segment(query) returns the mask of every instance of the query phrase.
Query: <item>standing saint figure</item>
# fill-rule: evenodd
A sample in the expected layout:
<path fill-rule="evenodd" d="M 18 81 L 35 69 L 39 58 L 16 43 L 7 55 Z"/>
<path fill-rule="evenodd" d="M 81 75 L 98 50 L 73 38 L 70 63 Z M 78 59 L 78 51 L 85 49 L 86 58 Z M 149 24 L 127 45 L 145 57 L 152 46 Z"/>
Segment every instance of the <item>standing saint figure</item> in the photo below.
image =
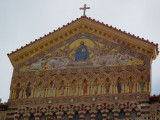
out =
<path fill-rule="evenodd" d="M 31 87 L 28 85 L 26 89 L 26 97 L 28 98 L 31 94 Z"/>
<path fill-rule="evenodd" d="M 139 83 L 141 90 L 142 93 L 144 90 L 145 84 L 144 77 L 142 75 L 140 82 Z"/>
<path fill-rule="evenodd" d="M 87 85 L 85 81 L 82 86 L 83 92 L 83 94 L 87 94 L 88 85 Z"/>
<path fill-rule="evenodd" d="M 73 96 L 76 92 L 76 85 L 74 83 L 72 86 L 72 94 Z"/>
<path fill-rule="evenodd" d="M 97 81 L 94 85 L 94 88 L 95 96 L 98 92 L 98 86 Z"/>
<path fill-rule="evenodd" d="M 20 98 L 19 97 L 19 93 L 20 95 L 21 88 L 17 88 L 16 93 L 16 99 Z"/>
<path fill-rule="evenodd" d="M 41 97 L 42 93 L 42 89 L 39 85 L 38 92 L 38 97 Z"/>
<path fill-rule="evenodd" d="M 53 88 L 52 84 L 50 84 L 49 91 L 49 97 L 52 97 L 53 93 Z"/>
<path fill-rule="evenodd" d="M 42 83 L 40 81 L 37 87 L 38 98 L 39 97 L 43 96 L 42 95 Z"/>
<path fill-rule="evenodd" d="M 130 75 L 128 85 L 129 88 L 129 92 L 132 93 L 133 86 L 132 77 Z"/>
<path fill-rule="evenodd" d="M 60 94 L 63 95 L 64 93 L 64 86 L 62 84 L 59 89 L 60 90 Z"/>
<path fill-rule="evenodd" d="M 89 57 L 89 53 L 88 49 L 86 45 L 84 45 L 84 41 L 82 41 L 81 40 L 80 45 L 75 51 L 75 61 L 80 61 L 87 60 Z"/>
<path fill-rule="evenodd" d="M 119 76 L 117 83 L 117 87 L 118 93 L 121 93 L 121 89 L 122 91 L 121 86 L 120 78 Z"/>
<path fill-rule="evenodd" d="M 109 93 L 110 86 L 110 82 L 108 77 L 106 80 L 106 93 Z"/>

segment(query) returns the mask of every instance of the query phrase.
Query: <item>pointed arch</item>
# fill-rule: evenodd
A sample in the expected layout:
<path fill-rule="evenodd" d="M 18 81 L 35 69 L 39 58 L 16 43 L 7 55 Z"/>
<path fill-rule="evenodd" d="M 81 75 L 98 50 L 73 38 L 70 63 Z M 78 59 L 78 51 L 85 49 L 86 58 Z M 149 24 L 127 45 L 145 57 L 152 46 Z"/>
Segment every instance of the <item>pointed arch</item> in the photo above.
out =
<path fill-rule="evenodd" d="M 128 80 L 128 89 L 129 93 L 132 93 L 133 91 L 133 85 L 134 85 L 132 76 L 130 76 Z"/>
<path fill-rule="evenodd" d="M 66 112 L 65 111 L 64 115 L 63 115 L 61 120 L 69 120 Z"/>
<path fill-rule="evenodd" d="M 46 92 L 46 96 L 48 97 L 52 97 L 53 95 L 53 82 L 51 80 L 48 86 L 48 90 Z"/>
<path fill-rule="evenodd" d="M 102 120 L 103 119 L 102 115 L 100 111 L 98 111 L 96 116 L 96 120 Z"/>
<path fill-rule="evenodd" d="M 117 92 L 120 93 L 122 92 L 122 82 L 120 77 L 118 77 L 116 85 L 117 85 Z"/>
<path fill-rule="evenodd" d="M 114 118 L 114 116 L 112 110 L 109 110 L 109 112 L 107 116 L 107 119 L 109 120 L 113 120 Z"/>
<path fill-rule="evenodd" d="M 37 88 L 36 96 L 38 97 L 42 97 L 42 90 L 43 92 L 42 86 L 42 82 L 40 81 L 37 87 Z"/>
<path fill-rule="evenodd" d="M 76 111 L 74 116 L 73 119 L 74 120 L 80 120 L 78 112 Z"/>
<path fill-rule="evenodd" d="M 141 92 L 144 92 L 145 86 L 145 79 L 143 75 L 142 75 L 140 79 L 139 84 Z"/>
<path fill-rule="evenodd" d="M 84 119 L 85 120 L 91 120 L 91 117 L 89 111 L 87 111 L 85 116 Z"/>
<path fill-rule="evenodd" d="M 99 87 L 98 80 L 97 78 L 96 78 L 93 83 L 93 88 L 92 92 L 94 93 L 91 93 L 95 95 L 98 94 Z"/>
<path fill-rule="evenodd" d="M 111 84 L 110 85 L 110 80 L 107 76 L 105 83 L 105 93 L 109 93 L 110 92 L 110 88 Z"/>
<path fill-rule="evenodd" d="M 120 120 L 121 119 L 127 118 L 125 116 L 125 112 L 122 110 L 121 109 L 119 116 Z"/>
<path fill-rule="evenodd" d="M 65 95 L 65 87 L 63 79 L 60 83 L 58 90 L 58 95 L 61 96 Z"/>
<path fill-rule="evenodd" d="M 29 120 L 35 120 L 35 118 L 33 114 L 31 114 L 31 117 L 30 115 Z"/>
<path fill-rule="evenodd" d="M 132 109 L 130 116 L 131 117 L 137 117 L 137 111 L 136 113 L 135 109 Z"/>
<path fill-rule="evenodd" d="M 88 84 L 86 79 L 84 79 L 81 87 L 81 95 L 87 95 L 88 93 Z"/>
<path fill-rule="evenodd" d="M 74 79 L 71 83 L 70 92 L 69 90 L 70 94 L 71 95 L 77 95 L 78 87 L 77 89 L 76 81 Z"/>

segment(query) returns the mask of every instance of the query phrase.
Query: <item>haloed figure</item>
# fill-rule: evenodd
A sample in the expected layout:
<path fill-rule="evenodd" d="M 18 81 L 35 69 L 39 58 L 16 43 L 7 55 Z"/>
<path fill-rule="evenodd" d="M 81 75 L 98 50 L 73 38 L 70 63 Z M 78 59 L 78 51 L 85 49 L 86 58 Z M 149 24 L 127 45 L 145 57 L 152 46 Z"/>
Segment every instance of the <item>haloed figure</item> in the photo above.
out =
<path fill-rule="evenodd" d="M 81 41 L 80 44 L 80 46 L 76 49 L 75 54 L 75 61 L 80 61 L 87 60 L 89 57 L 89 53 L 88 49 L 86 45 L 85 46 L 83 41 Z"/>

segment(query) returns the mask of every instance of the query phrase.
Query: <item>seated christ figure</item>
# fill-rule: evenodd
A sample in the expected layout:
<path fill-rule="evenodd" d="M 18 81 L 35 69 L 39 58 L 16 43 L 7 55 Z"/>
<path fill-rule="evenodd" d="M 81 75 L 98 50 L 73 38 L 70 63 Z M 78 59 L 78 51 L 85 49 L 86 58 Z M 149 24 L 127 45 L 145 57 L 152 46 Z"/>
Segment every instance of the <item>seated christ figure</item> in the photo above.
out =
<path fill-rule="evenodd" d="M 85 46 L 83 41 L 81 41 L 80 44 L 80 46 L 76 49 L 75 54 L 75 61 L 80 61 L 87 60 L 89 57 L 89 53 L 88 49 L 86 45 Z"/>

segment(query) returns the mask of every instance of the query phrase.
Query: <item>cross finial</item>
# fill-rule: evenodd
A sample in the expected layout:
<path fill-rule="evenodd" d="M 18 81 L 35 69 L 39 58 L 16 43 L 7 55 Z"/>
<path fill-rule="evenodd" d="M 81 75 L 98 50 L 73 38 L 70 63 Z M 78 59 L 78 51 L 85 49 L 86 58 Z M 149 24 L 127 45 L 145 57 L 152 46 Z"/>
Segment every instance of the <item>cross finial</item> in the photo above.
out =
<path fill-rule="evenodd" d="M 80 10 L 84 10 L 83 16 L 87 16 L 85 15 L 86 9 L 90 9 L 90 7 L 86 7 L 86 5 L 85 3 L 83 8 L 80 8 Z"/>

